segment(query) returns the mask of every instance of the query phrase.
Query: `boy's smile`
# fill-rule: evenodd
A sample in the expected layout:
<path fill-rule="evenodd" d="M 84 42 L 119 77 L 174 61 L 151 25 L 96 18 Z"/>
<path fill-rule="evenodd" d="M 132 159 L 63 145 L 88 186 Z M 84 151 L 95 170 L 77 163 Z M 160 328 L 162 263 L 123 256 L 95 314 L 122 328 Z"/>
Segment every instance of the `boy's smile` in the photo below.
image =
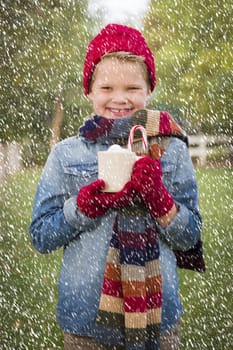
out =
<path fill-rule="evenodd" d="M 119 59 L 111 57 L 103 59 L 97 66 L 93 76 L 93 81 L 91 85 L 91 89 L 88 98 L 92 101 L 95 114 L 108 118 L 113 118 L 113 119 L 131 116 L 136 110 L 145 108 L 147 102 L 151 94 L 151 90 L 147 83 L 146 78 L 141 66 L 138 62 L 130 62 L 120 61 Z"/>
<path fill-rule="evenodd" d="M 106 107 L 106 111 L 110 111 L 108 112 L 113 116 L 120 117 L 124 117 L 132 115 L 133 111 L 133 108 L 118 108 L 118 109 L 116 108 Z"/>

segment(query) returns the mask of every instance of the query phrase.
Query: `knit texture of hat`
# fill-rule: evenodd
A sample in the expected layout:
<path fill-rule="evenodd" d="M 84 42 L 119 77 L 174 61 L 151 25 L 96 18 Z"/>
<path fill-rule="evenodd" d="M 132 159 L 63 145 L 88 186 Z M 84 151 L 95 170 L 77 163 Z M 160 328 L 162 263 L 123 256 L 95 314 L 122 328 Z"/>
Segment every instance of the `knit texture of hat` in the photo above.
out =
<path fill-rule="evenodd" d="M 83 83 L 84 91 L 85 95 L 88 95 L 92 75 L 96 66 L 99 62 L 102 56 L 108 53 L 123 51 L 131 53 L 138 56 L 142 56 L 147 67 L 150 76 L 151 92 L 154 88 L 156 83 L 156 77 L 155 68 L 154 57 L 152 52 L 147 44 L 145 39 L 139 31 L 133 28 L 127 26 L 116 24 L 109 24 L 101 30 L 100 33 L 91 40 L 88 46 L 86 55 L 84 63 L 83 76 Z"/>

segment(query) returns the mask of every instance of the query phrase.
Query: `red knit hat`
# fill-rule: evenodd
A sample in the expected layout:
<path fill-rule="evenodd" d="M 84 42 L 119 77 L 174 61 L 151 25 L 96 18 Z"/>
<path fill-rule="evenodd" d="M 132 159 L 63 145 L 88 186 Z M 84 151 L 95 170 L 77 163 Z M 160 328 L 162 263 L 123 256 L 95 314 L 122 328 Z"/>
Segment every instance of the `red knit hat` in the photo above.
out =
<path fill-rule="evenodd" d="M 145 39 L 139 31 L 133 28 L 127 26 L 116 24 L 109 24 L 101 30 L 100 33 L 91 40 L 88 46 L 86 55 L 84 63 L 83 76 L 83 82 L 84 92 L 87 96 L 89 92 L 89 87 L 92 75 L 94 71 L 95 67 L 99 62 L 101 58 L 104 54 L 113 52 L 122 51 L 129 52 L 136 55 L 144 57 L 144 61 L 147 66 L 150 77 L 151 91 L 154 89 L 156 82 L 155 66 L 153 53 L 152 53 L 145 40 Z"/>

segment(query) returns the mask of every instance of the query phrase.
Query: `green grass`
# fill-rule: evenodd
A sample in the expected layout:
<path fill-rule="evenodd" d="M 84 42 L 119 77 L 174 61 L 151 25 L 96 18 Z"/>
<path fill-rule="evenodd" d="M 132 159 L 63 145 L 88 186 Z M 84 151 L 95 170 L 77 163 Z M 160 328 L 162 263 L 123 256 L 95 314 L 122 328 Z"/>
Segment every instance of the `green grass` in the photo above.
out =
<path fill-rule="evenodd" d="M 233 288 L 233 276 L 232 259 L 233 253 L 232 242 L 233 234 L 232 205 L 233 183 L 232 170 L 228 169 L 203 169 L 197 171 L 199 190 L 200 207 L 203 218 L 203 227 L 202 236 L 204 243 L 204 248 L 207 270 L 205 274 L 200 274 L 187 271 L 180 271 L 180 292 L 184 306 L 185 311 L 182 322 L 183 326 L 182 343 L 182 349 L 232 349 L 233 339 L 233 300 L 232 296 Z"/>
<path fill-rule="evenodd" d="M 0 190 L 1 222 L 0 235 L 1 253 L 0 257 L 1 265 L 0 281 L 1 291 L 1 313 L 0 326 L 1 332 L 0 349 L 26 349 L 35 350 L 62 349 L 62 334 L 57 326 L 55 316 L 56 310 L 57 288 L 57 280 L 61 257 L 61 251 L 47 255 L 41 255 L 34 250 L 31 244 L 29 236 L 29 227 L 33 201 L 34 196 L 39 176 L 40 170 L 26 170 L 9 180 Z"/>
<path fill-rule="evenodd" d="M 34 250 L 31 244 L 28 231 L 34 195 L 41 169 L 34 169 L 24 171 L 9 179 L 7 183 L 0 188 L 0 261 L 1 265 L 0 280 L 1 311 L 0 328 L 0 349 L 4 350 L 17 349 L 41 350 L 62 349 L 62 332 L 58 327 L 56 321 L 57 281 L 61 261 L 62 249 L 50 255 L 41 255 Z M 208 349 L 213 350 L 232 349 L 233 339 L 233 305 L 232 300 L 233 278 L 232 258 L 233 254 L 232 241 L 232 190 L 233 186 L 232 171 L 224 169 L 203 169 L 197 171 L 200 196 L 200 205 L 204 222 L 203 237 L 207 270 L 205 274 L 194 273 L 190 271 L 180 270 L 180 292 L 185 311 L 182 321 L 182 341 L 181 350 L 192 349 Z"/>

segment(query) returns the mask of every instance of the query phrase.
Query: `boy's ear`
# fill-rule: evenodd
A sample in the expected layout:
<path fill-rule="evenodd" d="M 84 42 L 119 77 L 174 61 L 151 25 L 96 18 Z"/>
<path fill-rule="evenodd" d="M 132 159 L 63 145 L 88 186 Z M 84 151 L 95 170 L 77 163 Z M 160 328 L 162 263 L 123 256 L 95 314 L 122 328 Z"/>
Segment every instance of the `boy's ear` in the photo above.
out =
<path fill-rule="evenodd" d="M 146 97 L 146 102 L 150 102 L 149 101 L 151 97 L 151 93 L 152 95 L 151 89 L 148 89 L 147 98 Z"/>
<path fill-rule="evenodd" d="M 92 93 L 91 90 L 87 96 L 88 100 L 92 101 Z"/>

